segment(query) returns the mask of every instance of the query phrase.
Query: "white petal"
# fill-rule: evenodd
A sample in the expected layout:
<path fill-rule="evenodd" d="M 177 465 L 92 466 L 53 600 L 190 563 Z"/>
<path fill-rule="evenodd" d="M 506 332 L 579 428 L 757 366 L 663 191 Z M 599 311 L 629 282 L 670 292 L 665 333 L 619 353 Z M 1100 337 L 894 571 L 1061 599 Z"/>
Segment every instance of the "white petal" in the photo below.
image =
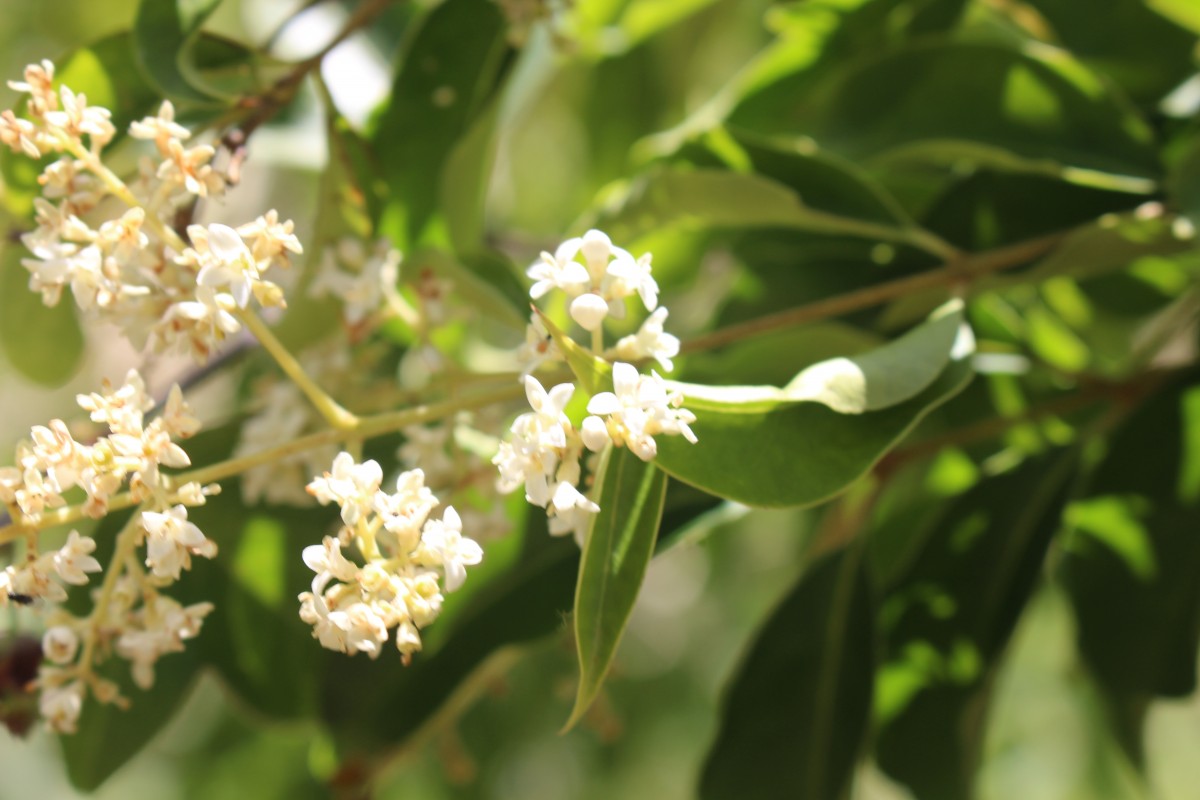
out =
<path fill-rule="evenodd" d="M 586 330 L 591 331 L 598 330 L 609 312 L 608 303 L 601 297 L 593 293 L 587 293 L 579 296 L 570 304 L 570 314 L 575 321 Z"/>

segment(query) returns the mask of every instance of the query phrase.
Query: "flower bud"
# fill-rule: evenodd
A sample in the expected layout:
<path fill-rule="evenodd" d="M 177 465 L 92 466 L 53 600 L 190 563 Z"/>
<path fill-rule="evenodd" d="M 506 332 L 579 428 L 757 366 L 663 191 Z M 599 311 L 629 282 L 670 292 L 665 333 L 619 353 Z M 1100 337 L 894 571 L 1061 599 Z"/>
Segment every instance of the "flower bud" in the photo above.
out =
<path fill-rule="evenodd" d="M 599 295 L 592 293 L 586 293 L 579 296 L 570 304 L 570 315 L 580 326 L 589 331 L 597 330 L 601 326 L 609 311 L 608 303 Z"/>

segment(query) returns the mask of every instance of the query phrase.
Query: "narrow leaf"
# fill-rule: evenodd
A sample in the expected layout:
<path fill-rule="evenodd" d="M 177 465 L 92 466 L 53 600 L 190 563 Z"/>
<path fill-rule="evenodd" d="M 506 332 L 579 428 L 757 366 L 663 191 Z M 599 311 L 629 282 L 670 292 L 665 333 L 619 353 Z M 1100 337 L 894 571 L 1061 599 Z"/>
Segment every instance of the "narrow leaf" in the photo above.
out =
<path fill-rule="evenodd" d="M 866 570 L 859 549 L 841 550 L 812 565 L 762 629 L 728 691 L 723 707 L 718 737 L 707 757 L 700 788 L 701 798 L 795 798 L 799 800 L 832 800 L 846 796 L 870 717 L 874 663 L 874 614 Z"/>
<path fill-rule="evenodd" d="M 665 474 L 653 465 L 642 461 L 626 448 L 609 448 L 596 477 L 600 490 L 597 502 L 602 510 L 594 517 L 584 548 L 575 598 L 574 619 L 580 675 L 575 705 L 563 731 L 574 726 L 589 708 L 600 690 L 630 616 L 653 552 L 662 516 L 667 480 Z"/>

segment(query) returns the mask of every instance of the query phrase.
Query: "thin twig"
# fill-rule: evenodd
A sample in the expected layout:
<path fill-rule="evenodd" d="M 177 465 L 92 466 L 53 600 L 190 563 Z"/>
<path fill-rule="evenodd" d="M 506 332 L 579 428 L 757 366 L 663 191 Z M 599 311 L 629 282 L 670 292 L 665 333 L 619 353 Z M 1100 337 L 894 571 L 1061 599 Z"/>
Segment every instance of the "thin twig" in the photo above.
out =
<path fill-rule="evenodd" d="M 873 307 L 916 291 L 959 284 L 965 286 L 987 274 L 1020 266 L 1053 250 L 1072 232 L 1064 231 L 947 262 L 941 267 L 874 285 L 733 325 L 690 339 L 681 346 L 681 353 L 687 353 L 710 350 L 770 332 L 830 318 Z"/>

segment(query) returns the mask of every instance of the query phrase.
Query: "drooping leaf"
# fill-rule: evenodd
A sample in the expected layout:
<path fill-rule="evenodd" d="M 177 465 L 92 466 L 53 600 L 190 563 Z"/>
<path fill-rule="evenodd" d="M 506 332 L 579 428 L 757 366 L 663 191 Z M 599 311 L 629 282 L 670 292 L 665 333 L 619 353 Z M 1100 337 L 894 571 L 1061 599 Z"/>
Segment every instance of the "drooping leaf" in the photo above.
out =
<path fill-rule="evenodd" d="M 1136 761 L 1142 760 L 1141 721 L 1146 704 L 1155 697 L 1185 697 L 1196 687 L 1196 653 L 1200 645 L 1200 585 L 1194 579 L 1200 564 L 1198 465 L 1200 461 L 1200 389 L 1188 379 L 1148 401 L 1115 433 L 1105 457 L 1092 476 L 1081 503 L 1071 509 L 1072 529 L 1060 570 L 1078 621 L 1078 647 L 1087 665 L 1103 689 L 1116 717 L 1118 739 Z"/>
<path fill-rule="evenodd" d="M 1075 454 L 1059 452 L 1025 464 L 1012 472 L 985 479 L 955 499 L 945 513 L 924 518 L 929 527 L 918 539 L 919 548 L 898 573 L 876 568 L 875 574 L 891 576 L 879 609 L 885 644 L 883 663 L 877 677 L 875 713 L 877 721 L 876 756 L 881 767 L 923 799 L 966 800 L 972 796 L 992 678 L 1019 616 L 1034 587 L 1053 534 L 1058 529 L 1068 481 L 1075 463 Z M 885 525 L 873 536 L 893 530 Z"/>
<path fill-rule="evenodd" d="M 221 0 L 142 0 L 138 7 L 133 30 L 134 54 L 144 75 L 167 98 L 179 103 L 195 105 L 216 105 L 213 95 L 201 87 L 189 65 L 191 49 L 199 35 L 201 27 L 220 4 Z"/>
<path fill-rule="evenodd" d="M 600 489 L 596 501 L 600 507 L 591 524 L 584 547 L 575 598 L 574 621 L 579 670 L 579 684 L 574 707 L 564 729 L 570 729 L 579 721 L 595 699 L 603 683 L 631 614 L 654 549 L 662 516 L 667 480 L 666 475 L 652 464 L 641 461 L 627 448 L 609 448 L 595 477 Z"/>
<path fill-rule="evenodd" d="M 499 6 L 485 0 L 448 0 L 431 11 L 413 34 L 392 88 L 390 102 L 373 133 L 372 144 L 379 155 L 381 174 L 392 192 L 380 226 L 402 250 L 427 241 L 431 226 L 443 205 L 442 189 L 448 161 L 455 149 L 492 105 L 514 54 L 506 38 L 506 23 Z M 453 207 L 463 208 L 462 198 L 457 198 Z"/>
<path fill-rule="evenodd" d="M 925 415 L 961 391 L 973 374 L 967 360 L 950 360 L 927 388 L 907 401 L 881 410 L 852 415 L 838 413 L 820 402 L 763 403 L 761 397 L 742 404 L 686 399 L 684 405 L 698 417 L 692 427 L 700 441 L 695 446 L 675 436 L 659 436 L 656 463 L 671 475 L 718 496 L 755 506 L 809 506 L 834 496 L 863 475 Z"/>
<path fill-rule="evenodd" d="M 832 553 L 809 567 L 803 577 L 761 630 L 726 694 L 717 739 L 707 757 L 700 786 L 701 798 L 795 798 L 799 800 L 833 800 L 846 797 L 870 718 L 875 651 L 874 609 L 860 547 Z"/>
<path fill-rule="evenodd" d="M 31 380 L 50 386 L 61 385 L 74 374 L 83 356 L 84 342 L 70 293 L 66 293 L 54 307 L 45 306 L 39 293 L 31 291 L 28 287 L 30 273 L 21 265 L 21 259 L 32 257 L 20 243 L 7 242 L 0 246 L 0 345 L 6 358 L 18 371 Z"/>

